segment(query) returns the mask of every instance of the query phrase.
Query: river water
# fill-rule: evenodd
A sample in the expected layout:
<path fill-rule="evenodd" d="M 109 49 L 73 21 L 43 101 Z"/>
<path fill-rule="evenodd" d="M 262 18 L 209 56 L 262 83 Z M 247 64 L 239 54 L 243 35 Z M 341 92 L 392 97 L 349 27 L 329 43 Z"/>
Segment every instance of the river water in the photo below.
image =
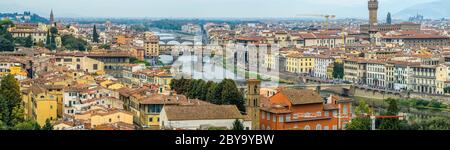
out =
<path fill-rule="evenodd" d="M 214 81 L 219 82 L 224 79 L 231 79 L 235 80 L 239 84 L 243 84 L 246 80 L 245 74 L 242 72 L 238 73 L 231 70 L 235 69 L 228 69 L 223 66 L 220 62 L 220 60 L 214 60 L 209 56 L 204 56 L 203 59 L 200 59 L 196 56 L 180 56 L 176 61 L 172 56 L 168 55 L 160 55 L 159 60 L 166 65 L 173 65 L 171 70 L 176 76 L 181 77 L 180 74 L 185 78 L 202 79 L 208 81 Z M 266 80 L 268 81 L 262 81 L 262 86 L 278 86 L 281 84 L 276 81 Z"/>

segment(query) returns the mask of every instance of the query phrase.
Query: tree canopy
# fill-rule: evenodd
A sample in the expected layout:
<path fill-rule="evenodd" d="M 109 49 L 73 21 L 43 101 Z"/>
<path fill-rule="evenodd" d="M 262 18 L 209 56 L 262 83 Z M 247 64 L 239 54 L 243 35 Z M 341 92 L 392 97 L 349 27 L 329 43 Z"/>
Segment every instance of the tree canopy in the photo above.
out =
<path fill-rule="evenodd" d="M 232 130 L 244 130 L 244 126 L 243 126 L 242 122 L 237 119 L 233 122 L 233 126 Z"/>
<path fill-rule="evenodd" d="M 334 63 L 333 70 L 333 78 L 340 79 L 342 79 L 344 76 L 344 67 L 343 63 Z"/>
<path fill-rule="evenodd" d="M 0 51 L 13 51 L 14 49 L 14 40 L 11 34 L 7 31 L 7 27 L 12 25 L 12 22 L 5 20 L 7 21 L 3 20 L 0 23 Z"/>
<path fill-rule="evenodd" d="M 8 126 L 14 126 L 18 123 L 23 121 L 24 120 L 23 109 L 21 105 L 21 97 L 19 85 L 18 81 L 12 75 L 8 75 L 2 78 L 0 85 L 0 95 L 1 117 L 1 121 L 7 125 Z"/>
<path fill-rule="evenodd" d="M 244 100 L 243 96 L 239 90 L 238 90 L 237 86 L 233 80 L 229 79 L 223 79 L 220 83 L 216 83 L 211 81 L 205 82 L 204 80 L 188 79 L 180 78 L 182 79 L 173 79 L 170 84 L 171 88 L 179 94 L 183 94 L 192 99 L 199 99 L 207 101 L 214 104 L 225 105 L 236 105 L 240 111 L 245 111 Z"/>
<path fill-rule="evenodd" d="M 62 44 L 65 49 L 72 50 L 78 50 L 83 51 L 87 50 L 88 43 L 82 39 L 81 38 L 77 38 L 72 35 L 63 35 L 61 38 Z"/>
<path fill-rule="evenodd" d="M 369 116 L 367 115 L 371 115 L 372 111 L 368 105 L 365 101 L 360 101 L 359 106 L 358 105 L 355 109 L 355 116 L 356 114 L 357 118 L 352 119 L 350 123 L 347 124 L 346 129 L 349 130 L 370 130 L 371 128 L 371 120 Z"/>
<path fill-rule="evenodd" d="M 25 120 L 24 115 L 24 109 L 21 102 L 22 102 L 19 85 L 18 81 L 12 75 L 8 75 L 3 77 L 0 83 L 0 130 L 4 129 L 27 130 L 36 130 L 41 128 L 34 120 Z"/>

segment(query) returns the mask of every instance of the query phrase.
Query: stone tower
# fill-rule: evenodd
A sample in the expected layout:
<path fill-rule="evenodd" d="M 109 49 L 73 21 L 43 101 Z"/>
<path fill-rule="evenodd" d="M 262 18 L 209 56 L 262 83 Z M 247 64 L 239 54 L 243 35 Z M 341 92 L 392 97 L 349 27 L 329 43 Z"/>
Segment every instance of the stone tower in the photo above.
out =
<path fill-rule="evenodd" d="M 368 1 L 369 17 L 369 25 L 372 26 L 377 24 L 377 19 L 378 5 L 378 1 L 376 0 L 370 0 Z"/>
<path fill-rule="evenodd" d="M 50 20 L 50 25 L 53 25 L 54 23 L 54 16 L 53 11 L 52 9 L 50 14 L 50 18 L 49 22 Z"/>
<path fill-rule="evenodd" d="M 251 79 L 247 81 L 246 104 L 245 102 L 246 111 L 248 116 L 252 121 L 252 129 L 254 130 L 258 130 L 259 128 L 259 119 L 260 113 L 259 115 L 260 99 L 260 87 L 261 81 L 259 80 Z"/>

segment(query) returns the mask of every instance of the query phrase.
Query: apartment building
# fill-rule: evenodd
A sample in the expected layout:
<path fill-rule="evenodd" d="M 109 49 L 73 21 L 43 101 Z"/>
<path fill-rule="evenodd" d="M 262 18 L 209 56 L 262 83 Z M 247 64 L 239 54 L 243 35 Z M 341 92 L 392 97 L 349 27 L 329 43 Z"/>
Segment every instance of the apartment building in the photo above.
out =
<path fill-rule="evenodd" d="M 78 70 L 85 71 L 89 73 L 97 73 L 104 72 L 104 63 L 100 61 L 90 58 L 89 58 L 86 56 L 59 56 L 55 58 L 55 64 L 59 66 L 65 66 L 72 70 Z"/>
<path fill-rule="evenodd" d="M 328 72 L 330 67 L 333 68 L 333 63 L 334 65 L 335 60 L 333 57 L 325 55 L 314 56 L 314 77 L 316 77 L 324 79 L 332 79 L 333 77 L 331 73 L 331 76 Z"/>
<path fill-rule="evenodd" d="M 315 65 L 315 60 L 314 56 L 309 55 L 295 54 L 291 54 L 286 57 L 286 70 L 287 72 L 303 74 L 311 74 L 312 76 L 314 69 Z"/>
<path fill-rule="evenodd" d="M 265 130 L 339 130 L 344 129 L 346 124 L 350 121 L 352 115 L 351 110 L 351 100 L 349 99 L 332 96 L 327 99 L 322 98 L 319 94 L 311 90 L 302 90 L 285 88 L 287 89 L 282 89 L 276 94 L 269 98 L 269 103 L 260 109 L 260 129 Z"/>
<path fill-rule="evenodd" d="M 385 62 L 379 61 L 368 61 L 367 64 L 367 75 L 366 84 L 372 87 L 383 88 L 385 88 L 387 84 L 386 79 L 386 69 Z"/>

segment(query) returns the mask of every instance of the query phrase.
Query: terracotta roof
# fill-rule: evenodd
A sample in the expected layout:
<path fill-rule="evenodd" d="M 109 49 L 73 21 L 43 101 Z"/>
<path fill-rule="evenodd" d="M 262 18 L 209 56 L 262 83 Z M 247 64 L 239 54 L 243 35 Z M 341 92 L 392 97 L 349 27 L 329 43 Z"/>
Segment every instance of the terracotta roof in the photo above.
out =
<path fill-rule="evenodd" d="M 284 88 L 286 89 L 281 89 L 280 93 L 284 95 L 289 98 L 289 101 L 294 105 L 309 104 L 322 103 L 324 102 L 322 97 L 316 92 L 312 90 L 296 89 L 288 88 Z"/>
<path fill-rule="evenodd" d="M 181 100 L 182 101 L 186 101 L 186 97 L 184 96 L 169 96 L 158 94 L 152 94 L 152 95 L 145 97 L 139 100 L 139 103 L 142 104 L 179 104 Z"/>
<path fill-rule="evenodd" d="M 164 110 L 167 116 L 168 120 L 198 120 L 219 119 L 243 119 L 244 117 L 245 116 L 241 115 L 238 109 L 235 105 L 203 105 L 181 106 L 172 106 L 168 105 L 170 106 L 164 106 Z"/>
<path fill-rule="evenodd" d="M 135 128 L 133 124 L 129 124 L 122 122 L 118 122 L 116 123 L 108 124 L 104 124 L 96 126 L 94 129 L 95 130 L 135 130 Z"/>
<path fill-rule="evenodd" d="M 288 107 L 284 107 L 280 105 L 272 105 L 272 107 L 264 107 L 260 109 L 262 110 L 273 113 L 278 114 L 284 114 L 291 113 L 293 112 L 288 109 L 286 108 Z"/>
<path fill-rule="evenodd" d="M 332 104 L 324 104 L 324 105 L 323 109 L 326 110 L 337 110 L 338 108 L 336 105 Z"/>

